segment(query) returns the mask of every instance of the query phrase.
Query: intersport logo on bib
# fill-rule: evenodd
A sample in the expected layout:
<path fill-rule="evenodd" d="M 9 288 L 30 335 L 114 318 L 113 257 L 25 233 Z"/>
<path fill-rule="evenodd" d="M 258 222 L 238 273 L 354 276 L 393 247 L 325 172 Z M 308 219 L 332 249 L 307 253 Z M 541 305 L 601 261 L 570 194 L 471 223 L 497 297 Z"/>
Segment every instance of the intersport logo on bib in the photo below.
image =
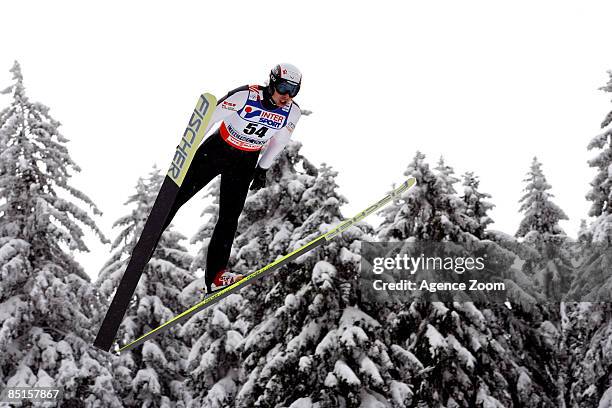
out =
<path fill-rule="evenodd" d="M 244 110 L 241 115 L 244 119 L 248 119 L 252 121 L 256 118 L 259 118 L 257 122 L 272 128 L 278 129 L 278 128 L 282 127 L 285 117 L 282 115 L 257 109 L 247 106 Z"/>

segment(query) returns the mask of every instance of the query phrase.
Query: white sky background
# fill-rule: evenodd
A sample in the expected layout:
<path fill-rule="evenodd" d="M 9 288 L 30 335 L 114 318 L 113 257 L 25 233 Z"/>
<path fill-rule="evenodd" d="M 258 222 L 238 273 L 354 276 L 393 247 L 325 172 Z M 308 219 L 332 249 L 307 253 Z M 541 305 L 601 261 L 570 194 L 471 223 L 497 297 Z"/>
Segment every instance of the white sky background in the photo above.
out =
<path fill-rule="evenodd" d="M 432 168 L 442 154 L 458 175 L 469 169 L 481 177 L 481 190 L 493 194 L 495 229 L 514 234 L 521 218 L 518 209 L 525 175 L 535 154 L 540 159 L 556 200 L 571 219 L 560 225 L 574 236 L 581 218 L 586 218 L 589 204 L 584 198 L 594 174 L 585 161 L 595 155 L 585 148 L 611 107 L 610 96 L 597 89 L 608 81 L 607 70 L 612 68 L 612 24 L 612 3 L 552 1 L 320 2 L 239 1 L 223 2 L 131 2 L 3 1 L 0 5 L 0 89 L 13 82 L 9 70 L 15 58 L 21 63 L 28 97 L 50 107 L 52 116 L 59 120 L 72 157 L 83 169 L 71 182 L 94 200 L 105 216 L 95 219 L 110 240 L 118 234 L 110 225 L 130 210 L 122 205 L 133 192 L 138 177 L 147 175 L 154 163 L 166 169 L 199 94 L 207 90 L 220 97 L 229 90 L 247 83 L 263 83 L 272 65 L 285 61 L 297 65 L 304 73 L 302 90 L 296 101 L 315 113 L 300 120 L 293 137 L 303 143 L 302 153 L 317 165 L 324 161 L 338 171 L 339 190 L 350 202 L 343 210 L 347 217 L 376 201 L 404 178 L 402 174 L 417 149 L 426 154 Z M 179 212 L 173 225 L 188 238 L 196 232 L 203 206 L 202 192 Z M 111 250 L 89 237 L 90 253 L 76 256 L 94 279 Z M 0 108 L 9 104 L 8 96 L 0 95 Z"/>

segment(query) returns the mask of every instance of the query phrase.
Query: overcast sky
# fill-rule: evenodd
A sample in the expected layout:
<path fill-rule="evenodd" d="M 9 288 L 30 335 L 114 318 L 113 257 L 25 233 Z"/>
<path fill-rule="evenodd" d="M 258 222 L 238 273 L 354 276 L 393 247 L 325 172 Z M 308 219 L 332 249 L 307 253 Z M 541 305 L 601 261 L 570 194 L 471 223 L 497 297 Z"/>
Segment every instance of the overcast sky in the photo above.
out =
<path fill-rule="evenodd" d="M 304 72 L 302 90 L 296 100 L 313 114 L 300 120 L 293 137 L 303 143 L 303 153 L 316 164 L 327 163 L 338 171 L 339 191 L 351 202 L 343 210 L 348 217 L 382 197 L 392 184 L 403 181 L 403 172 L 417 149 L 426 154 L 433 168 L 441 154 L 458 174 L 471 170 L 481 177 L 481 189 L 493 195 L 495 228 L 513 234 L 521 218 L 518 209 L 525 174 L 534 155 L 540 159 L 557 202 L 571 218 L 560 225 L 573 235 L 590 205 L 584 198 L 594 174 L 585 161 L 595 154 L 585 149 L 591 137 L 599 132 L 599 125 L 611 107 L 610 96 L 597 89 L 608 81 L 607 69 L 612 69 L 612 24 L 612 3 L 567 1 L 305 2 L 252 1 L 208 2 L 107 1 L 98 3 L 57 1 L 4 1 L 0 3 L 0 89 L 11 83 L 10 67 L 16 58 L 21 64 L 29 97 L 50 107 L 52 116 L 61 122 L 73 158 L 83 169 L 71 183 L 91 197 L 105 214 L 97 223 L 111 240 L 118 234 L 110 224 L 129 210 L 122 205 L 133 191 L 138 177 L 146 175 L 154 163 L 166 170 L 198 95 L 206 90 L 220 97 L 229 90 L 246 83 L 263 83 L 272 65 L 285 61 L 295 64 Z M 174 225 L 189 238 L 195 233 L 202 207 L 201 193 L 178 213 Z M 94 278 L 111 250 L 89 238 L 91 253 L 77 256 Z M 1 95 L 0 108 L 9 104 L 9 97 Z"/>

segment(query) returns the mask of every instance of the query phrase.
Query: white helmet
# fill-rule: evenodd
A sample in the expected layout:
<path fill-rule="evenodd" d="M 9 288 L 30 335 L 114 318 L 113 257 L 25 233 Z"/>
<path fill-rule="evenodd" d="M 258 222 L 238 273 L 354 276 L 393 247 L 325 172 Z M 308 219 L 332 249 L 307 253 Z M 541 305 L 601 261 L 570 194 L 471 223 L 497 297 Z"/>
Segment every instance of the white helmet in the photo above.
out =
<path fill-rule="evenodd" d="M 288 94 L 292 97 L 296 96 L 300 89 L 302 75 L 298 68 L 291 64 L 287 63 L 282 63 L 275 66 L 270 73 L 270 81 L 269 86 L 271 95 L 275 90 L 280 94 Z"/>

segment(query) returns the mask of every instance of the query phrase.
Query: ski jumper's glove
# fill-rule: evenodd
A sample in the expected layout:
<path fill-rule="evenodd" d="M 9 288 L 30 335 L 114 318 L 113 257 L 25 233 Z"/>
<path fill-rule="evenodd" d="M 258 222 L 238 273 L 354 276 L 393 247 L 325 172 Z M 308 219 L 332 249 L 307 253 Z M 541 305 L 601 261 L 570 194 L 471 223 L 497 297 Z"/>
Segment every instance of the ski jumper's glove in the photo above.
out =
<path fill-rule="evenodd" d="M 257 167 L 254 173 L 254 177 L 252 183 L 250 187 L 250 190 L 258 190 L 266 186 L 266 175 L 267 169 L 264 169 L 258 166 Z"/>

